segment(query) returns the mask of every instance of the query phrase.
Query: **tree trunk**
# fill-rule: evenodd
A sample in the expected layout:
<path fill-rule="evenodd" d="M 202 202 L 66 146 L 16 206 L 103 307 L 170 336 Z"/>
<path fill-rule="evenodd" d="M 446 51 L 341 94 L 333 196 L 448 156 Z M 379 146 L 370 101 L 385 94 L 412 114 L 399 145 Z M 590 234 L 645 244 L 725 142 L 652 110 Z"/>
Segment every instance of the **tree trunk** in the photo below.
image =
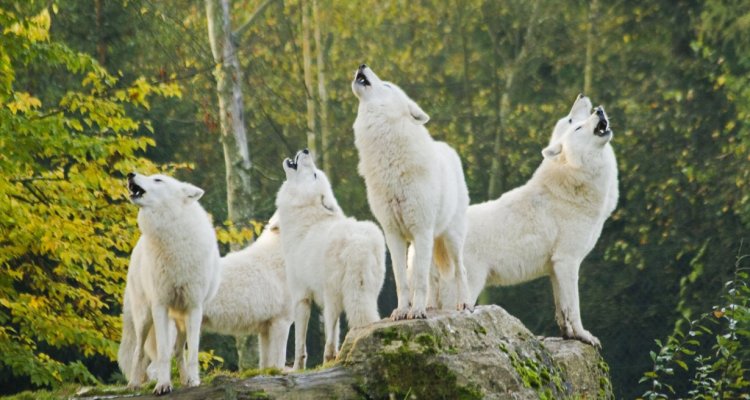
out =
<path fill-rule="evenodd" d="M 301 0 L 302 26 L 302 41 L 304 80 L 306 94 L 307 116 L 307 147 L 312 153 L 317 162 L 318 155 L 316 141 L 316 116 L 315 103 L 313 95 L 313 74 L 312 67 L 311 34 L 310 11 L 309 0 Z"/>
<path fill-rule="evenodd" d="M 103 8 L 102 0 L 95 0 L 95 21 L 97 37 L 96 52 L 98 62 L 102 67 L 106 67 L 106 56 L 107 46 L 105 40 L 105 35 L 103 23 Z"/>
<path fill-rule="evenodd" d="M 465 14 L 461 11 L 459 18 L 459 25 L 461 40 L 461 46 L 463 66 L 462 80 L 463 88 L 463 97 L 465 109 L 466 121 L 466 128 L 470 135 L 473 135 L 474 131 L 474 118 L 473 91 L 471 87 L 470 66 L 470 51 L 469 46 L 470 40 L 468 37 L 467 25 L 464 21 Z M 468 9 L 468 6 L 464 0 L 455 5 L 460 10 L 464 10 Z"/>
<path fill-rule="evenodd" d="M 333 183 L 331 167 L 330 146 L 330 133 L 328 123 L 328 99 L 325 80 L 325 70 L 324 53 L 326 49 L 321 37 L 321 24 L 318 5 L 318 0 L 312 0 L 312 8 L 314 28 L 314 36 L 316 49 L 319 107 L 320 131 L 321 149 L 320 149 L 322 165 L 322 169 Z"/>
<path fill-rule="evenodd" d="M 214 71 L 217 87 L 221 132 L 221 138 L 225 160 L 226 176 L 228 219 L 232 224 L 240 228 L 249 226 L 252 215 L 251 188 L 251 164 L 244 118 L 244 106 L 242 88 L 242 74 L 231 29 L 229 0 L 206 0 L 206 9 L 208 33 L 212 53 L 217 66 Z M 232 244 L 232 251 L 241 248 L 244 244 Z"/>
<path fill-rule="evenodd" d="M 534 2 L 531 14 L 521 46 L 515 57 L 506 68 L 507 72 L 505 83 L 505 87 L 500 102 L 500 107 L 499 111 L 500 127 L 495 133 L 495 137 L 493 143 L 493 158 L 490 172 L 487 199 L 493 199 L 499 196 L 505 188 L 506 171 L 501 171 L 502 162 L 499 156 L 504 142 L 504 135 L 508 128 L 508 117 L 511 107 L 511 93 L 513 89 L 514 81 L 516 75 L 520 69 L 527 60 L 530 50 L 533 46 L 533 41 L 534 29 L 538 23 L 540 0 Z"/>
<path fill-rule="evenodd" d="M 504 90 L 500 99 L 500 107 L 498 111 L 499 126 L 495 133 L 495 137 L 493 143 L 492 159 L 487 196 L 488 200 L 497 198 L 505 189 L 505 163 L 501 156 L 504 139 L 504 134 L 507 129 L 507 120 L 510 107 L 510 97 L 509 93 L 512 88 L 515 72 L 513 67 L 506 78 L 506 82 Z"/>
<path fill-rule="evenodd" d="M 590 4 L 587 28 L 586 43 L 586 50 L 584 72 L 583 94 L 589 96 L 592 89 L 592 83 L 594 43 L 595 40 L 594 27 L 598 14 L 598 0 L 591 0 Z"/>

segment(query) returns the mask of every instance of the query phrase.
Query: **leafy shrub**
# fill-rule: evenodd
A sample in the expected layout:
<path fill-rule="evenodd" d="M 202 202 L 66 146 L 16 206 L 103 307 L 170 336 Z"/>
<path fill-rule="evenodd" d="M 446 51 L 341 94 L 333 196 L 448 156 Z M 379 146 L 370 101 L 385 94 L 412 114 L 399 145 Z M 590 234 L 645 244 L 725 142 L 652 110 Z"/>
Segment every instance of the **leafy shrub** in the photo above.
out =
<path fill-rule="evenodd" d="M 748 279 L 750 266 L 742 266 L 750 261 L 750 255 L 737 255 L 733 279 L 725 283 L 721 297 L 721 304 L 713 307 L 710 312 L 705 312 L 695 319 L 688 319 L 677 324 L 673 333 L 665 343 L 656 340 L 659 350 L 650 352 L 653 363 L 653 369 L 645 374 L 640 382 L 650 382 L 651 388 L 643 394 L 643 398 L 650 400 L 676 398 L 705 399 L 750 399 L 750 323 L 750 284 Z"/>

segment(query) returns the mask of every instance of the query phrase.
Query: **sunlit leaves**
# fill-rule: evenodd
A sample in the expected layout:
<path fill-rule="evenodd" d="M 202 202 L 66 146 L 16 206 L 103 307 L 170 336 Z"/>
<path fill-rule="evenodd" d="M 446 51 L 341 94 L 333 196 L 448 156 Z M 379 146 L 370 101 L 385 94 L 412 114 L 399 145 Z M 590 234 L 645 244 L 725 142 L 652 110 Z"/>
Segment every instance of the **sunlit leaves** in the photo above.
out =
<path fill-rule="evenodd" d="M 46 10 L 27 19 L 17 19 L 9 12 L 0 9 L 0 14 L 7 27 L 0 38 L 0 98 L 5 100 L 0 106 L 0 165 L 4 178 L 0 183 L 0 233 L 3 241 L 0 251 L 0 365 L 17 376 L 27 376 L 34 385 L 56 385 L 64 381 L 94 382 L 95 378 L 82 363 L 60 356 L 77 353 L 77 358 L 99 355 L 114 360 L 120 331 L 119 310 L 127 267 L 127 258 L 136 236 L 135 210 L 127 201 L 122 175 L 131 170 L 156 170 L 155 165 L 137 156 L 154 143 L 152 139 L 133 135 L 144 123 L 128 117 L 128 107 L 147 107 L 152 95 L 180 96 L 176 85 L 152 85 L 142 78 L 129 85 L 108 74 L 88 56 L 76 53 L 49 37 L 50 17 Z M 65 72 L 66 83 L 79 86 L 57 97 L 53 93 L 28 91 L 28 69 L 40 74 Z"/>

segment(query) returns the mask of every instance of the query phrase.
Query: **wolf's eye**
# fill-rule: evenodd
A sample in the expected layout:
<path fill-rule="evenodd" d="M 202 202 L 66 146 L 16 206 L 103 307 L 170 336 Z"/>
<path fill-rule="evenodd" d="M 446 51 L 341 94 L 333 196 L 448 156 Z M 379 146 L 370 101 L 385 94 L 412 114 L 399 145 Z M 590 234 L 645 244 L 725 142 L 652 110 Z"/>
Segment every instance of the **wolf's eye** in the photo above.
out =
<path fill-rule="evenodd" d="M 156 178 L 155 177 L 154 182 L 159 183 L 163 182 L 162 179 Z"/>
<path fill-rule="evenodd" d="M 571 124 L 572 124 L 572 118 L 569 118 L 568 122 Z"/>
<path fill-rule="evenodd" d="M 314 179 L 317 179 L 317 175 L 314 171 Z"/>
<path fill-rule="evenodd" d="M 579 131 L 582 127 L 583 126 L 579 126 L 579 127 L 575 129 L 575 131 Z"/>
<path fill-rule="evenodd" d="M 390 88 L 392 87 L 388 84 L 384 84 L 382 85 L 388 88 Z"/>

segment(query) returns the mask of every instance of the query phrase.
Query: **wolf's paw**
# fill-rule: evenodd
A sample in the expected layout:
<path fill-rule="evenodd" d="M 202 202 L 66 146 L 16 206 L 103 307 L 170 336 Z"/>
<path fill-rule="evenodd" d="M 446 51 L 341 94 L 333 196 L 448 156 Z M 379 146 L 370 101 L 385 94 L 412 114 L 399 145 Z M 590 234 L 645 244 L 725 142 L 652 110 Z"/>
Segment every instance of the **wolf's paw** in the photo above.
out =
<path fill-rule="evenodd" d="M 457 306 L 457 310 L 460 311 L 466 311 L 470 312 L 470 313 L 474 311 L 474 306 L 473 306 L 468 303 L 459 303 Z"/>
<path fill-rule="evenodd" d="M 395 308 L 391 315 L 391 320 L 395 321 L 407 319 L 407 315 L 409 314 L 409 308 L 408 307 L 404 307 L 400 308 Z"/>
<path fill-rule="evenodd" d="M 584 331 L 579 333 L 576 338 L 581 341 L 583 342 L 591 345 L 598 349 L 601 349 L 601 344 L 599 340 L 593 335 L 589 332 L 585 330 Z"/>
<path fill-rule="evenodd" d="M 293 370 L 300 370 L 305 369 L 306 361 L 306 355 L 301 355 L 303 356 L 296 357 L 293 366 Z"/>
<path fill-rule="evenodd" d="M 162 383 L 157 383 L 157 384 L 154 389 L 153 393 L 159 396 L 162 395 L 167 394 L 172 392 L 172 387 L 171 382 L 160 382 Z"/>
<path fill-rule="evenodd" d="M 427 317 L 426 310 L 422 308 L 412 307 L 412 308 L 408 313 L 406 318 L 409 319 L 426 319 Z"/>
<path fill-rule="evenodd" d="M 195 387 L 200 386 L 200 379 L 197 377 L 188 377 L 185 386 L 190 387 Z"/>
<path fill-rule="evenodd" d="M 324 362 L 329 362 L 335 360 L 337 354 L 336 350 L 333 346 L 329 346 L 327 344 L 324 353 Z"/>
<path fill-rule="evenodd" d="M 585 330 L 581 332 L 570 334 L 565 333 L 563 336 L 566 339 L 571 339 L 578 340 L 582 342 L 593 346 L 598 349 L 601 349 L 601 344 L 599 340 L 593 335 L 589 332 Z"/>
<path fill-rule="evenodd" d="M 128 383 L 127 388 L 127 390 L 132 391 L 136 391 L 140 390 L 141 386 L 140 384 L 132 383 Z"/>

